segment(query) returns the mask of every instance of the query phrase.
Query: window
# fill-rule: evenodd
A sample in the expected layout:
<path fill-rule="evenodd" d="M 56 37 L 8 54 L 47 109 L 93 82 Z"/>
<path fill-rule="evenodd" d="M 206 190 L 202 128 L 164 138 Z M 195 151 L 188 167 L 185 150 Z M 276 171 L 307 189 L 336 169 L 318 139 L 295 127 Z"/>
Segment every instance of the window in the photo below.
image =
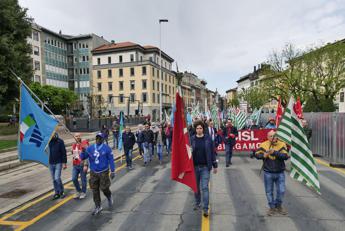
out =
<path fill-rule="evenodd" d="M 108 78 L 111 78 L 112 76 L 112 70 L 110 69 L 108 69 Z"/>
<path fill-rule="evenodd" d="M 124 86 L 123 81 L 120 81 L 119 84 L 119 90 L 122 91 L 123 91 Z"/>
<path fill-rule="evenodd" d="M 157 103 L 160 103 L 160 96 L 161 95 L 157 94 Z"/>
<path fill-rule="evenodd" d="M 98 91 L 102 91 L 102 83 L 98 83 L 97 86 Z"/>
<path fill-rule="evenodd" d="M 79 45 L 79 48 L 81 48 L 81 43 L 77 44 Z"/>
<path fill-rule="evenodd" d="M 135 82 L 136 81 L 132 80 L 130 82 L 130 90 L 135 90 Z"/>
<path fill-rule="evenodd" d="M 89 61 L 89 56 L 86 56 L 86 60 Z"/>
<path fill-rule="evenodd" d="M 171 76 L 169 74 L 169 83 L 171 83 Z"/>
<path fill-rule="evenodd" d="M 121 94 L 119 96 L 119 102 L 120 104 L 124 103 L 124 96 L 125 95 Z"/>
<path fill-rule="evenodd" d="M 152 57 L 149 57 L 149 61 L 153 62 L 152 61 Z"/>
<path fill-rule="evenodd" d="M 155 74 L 155 70 L 153 66 L 152 68 L 152 75 L 154 78 Z"/>
<path fill-rule="evenodd" d="M 119 77 L 122 77 L 123 75 L 123 69 L 121 69 L 123 68 L 119 69 Z"/>
<path fill-rule="evenodd" d="M 130 76 L 134 76 L 135 75 L 134 68 L 130 68 Z"/>
<path fill-rule="evenodd" d="M 97 98 L 98 103 L 102 103 L 102 96 L 100 95 L 98 95 Z"/>
<path fill-rule="evenodd" d="M 112 91 L 112 82 L 108 82 L 108 91 Z"/>
<path fill-rule="evenodd" d="M 130 100 L 133 104 L 134 103 L 136 99 L 135 94 L 136 93 L 131 93 L 130 96 Z"/>
<path fill-rule="evenodd" d="M 146 75 L 146 66 L 143 66 L 142 69 L 142 75 Z"/>
<path fill-rule="evenodd" d="M 159 70 L 157 68 L 157 78 L 159 78 Z"/>
<path fill-rule="evenodd" d="M 111 64 L 111 57 L 109 55 L 108 60 L 108 64 Z"/>
<path fill-rule="evenodd" d="M 165 73 L 165 81 L 167 81 L 167 73 Z"/>
<path fill-rule="evenodd" d="M 130 56 L 130 61 L 133 62 L 134 60 L 134 55 L 132 53 Z"/>
<path fill-rule="evenodd" d="M 40 70 L 40 62 L 39 61 L 35 61 L 34 64 L 34 69 L 36 70 Z"/>
<path fill-rule="evenodd" d="M 171 86 L 169 86 L 169 94 L 171 94 Z"/>
<path fill-rule="evenodd" d="M 120 55 L 119 58 L 119 63 L 122 63 L 123 62 L 122 55 Z"/>
<path fill-rule="evenodd" d="M 146 80 L 142 80 L 142 89 L 146 89 L 147 87 L 147 81 Z"/>
<path fill-rule="evenodd" d="M 112 101 L 113 96 L 114 95 L 110 94 L 108 96 L 108 102 L 111 103 Z"/>
<path fill-rule="evenodd" d="M 97 65 L 100 65 L 101 63 L 101 62 L 100 58 L 97 58 Z"/>
<path fill-rule="evenodd" d="M 344 102 L 344 92 L 341 92 L 340 95 L 340 102 Z"/>
<path fill-rule="evenodd" d="M 159 91 L 160 87 L 158 86 L 160 86 L 158 81 L 157 83 L 157 91 Z"/>
<path fill-rule="evenodd" d="M 86 73 L 89 74 L 89 68 L 86 68 Z"/>
<path fill-rule="evenodd" d="M 33 40 L 38 41 L 39 41 L 39 35 L 37 31 L 33 31 Z"/>
<path fill-rule="evenodd" d="M 85 62 L 86 61 L 86 57 L 84 56 L 82 56 L 82 61 Z"/>
<path fill-rule="evenodd" d="M 165 85 L 165 93 L 169 92 L 167 90 L 167 85 Z"/>
<path fill-rule="evenodd" d="M 82 68 L 79 69 L 79 74 L 82 74 Z"/>
<path fill-rule="evenodd" d="M 152 103 L 155 103 L 155 93 L 152 93 Z"/>
<path fill-rule="evenodd" d="M 156 81 L 152 80 L 152 90 L 155 90 L 155 82 Z"/>
<path fill-rule="evenodd" d="M 97 78 L 100 79 L 101 77 L 101 71 L 99 69 L 97 72 Z"/>
<path fill-rule="evenodd" d="M 142 102 L 145 103 L 147 102 L 147 93 L 142 93 Z"/>
<path fill-rule="evenodd" d="M 40 56 L 39 55 L 39 47 L 35 46 L 34 45 L 33 53 L 34 51 L 34 55 Z"/>
<path fill-rule="evenodd" d="M 85 48 L 85 44 L 83 42 L 82 47 L 83 48 Z"/>

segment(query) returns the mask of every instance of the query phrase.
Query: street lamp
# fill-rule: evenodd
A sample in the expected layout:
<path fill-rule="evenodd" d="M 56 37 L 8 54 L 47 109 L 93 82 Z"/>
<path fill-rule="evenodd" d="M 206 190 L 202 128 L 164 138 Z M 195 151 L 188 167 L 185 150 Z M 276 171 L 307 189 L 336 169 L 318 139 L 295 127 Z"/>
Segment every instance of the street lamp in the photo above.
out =
<path fill-rule="evenodd" d="M 160 79 L 162 80 L 163 73 L 162 72 L 162 62 L 161 45 L 161 23 L 168 22 L 168 19 L 159 19 L 160 36 L 159 41 L 160 39 L 159 44 L 160 60 L 159 64 L 160 68 Z M 160 94 L 160 122 L 162 122 L 162 115 L 163 117 L 162 108 L 162 100 L 163 102 L 162 93 L 162 89 L 161 89 L 159 94 Z"/>

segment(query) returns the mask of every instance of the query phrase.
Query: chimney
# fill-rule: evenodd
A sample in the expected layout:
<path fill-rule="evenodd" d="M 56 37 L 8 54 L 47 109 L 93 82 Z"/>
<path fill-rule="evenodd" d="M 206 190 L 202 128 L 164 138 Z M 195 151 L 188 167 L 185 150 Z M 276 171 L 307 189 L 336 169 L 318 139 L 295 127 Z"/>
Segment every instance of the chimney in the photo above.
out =
<path fill-rule="evenodd" d="M 254 74 L 256 71 L 256 64 L 254 67 Z"/>
<path fill-rule="evenodd" d="M 59 32 L 60 36 L 62 33 L 60 29 Z"/>

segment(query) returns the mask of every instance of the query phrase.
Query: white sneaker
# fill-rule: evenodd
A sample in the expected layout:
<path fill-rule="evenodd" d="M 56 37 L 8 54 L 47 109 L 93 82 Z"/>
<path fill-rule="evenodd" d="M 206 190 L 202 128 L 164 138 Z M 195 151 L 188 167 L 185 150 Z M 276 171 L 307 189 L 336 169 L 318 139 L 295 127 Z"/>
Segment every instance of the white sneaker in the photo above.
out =
<path fill-rule="evenodd" d="M 74 196 L 74 199 L 79 199 L 81 195 L 81 193 L 80 192 L 76 192 Z"/>
<path fill-rule="evenodd" d="M 82 193 L 84 192 L 80 193 L 80 195 L 79 199 L 84 199 L 86 197 L 86 193 Z"/>

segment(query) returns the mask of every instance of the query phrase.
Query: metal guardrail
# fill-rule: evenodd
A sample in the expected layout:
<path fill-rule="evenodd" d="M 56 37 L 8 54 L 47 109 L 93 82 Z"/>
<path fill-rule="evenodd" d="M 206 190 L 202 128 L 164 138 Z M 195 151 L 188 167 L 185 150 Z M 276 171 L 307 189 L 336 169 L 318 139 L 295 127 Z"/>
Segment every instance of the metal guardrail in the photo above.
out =
<path fill-rule="evenodd" d="M 312 113 L 305 113 L 303 114 L 308 123 L 308 127 L 312 129 L 312 136 L 310 140 L 311 148 L 313 153 L 321 156 L 328 160 L 331 164 L 335 166 L 340 165 L 345 166 L 345 113 L 327 112 L 320 112 L 316 113 L 310 112 Z M 274 118 L 276 114 L 270 114 L 262 113 L 260 120 L 263 127 L 267 121 L 269 116 Z"/>
<path fill-rule="evenodd" d="M 76 118 L 75 125 L 73 124 L 73 120 L 71 119 L 66 119 L 66 125 L 69 130 L 73 132 L 91 132 L 100 131 L 103 125 L 105 125 L 109 128 L 111 128 L 114 120 L 116 119 L 114 118 L 96 118 L 92 119 L 84 118 Z M 136 125 L 145 121 L 145 117 L 129 117 L 131 118 L 126 118 L 124 122 L 126 126 L 127 125 Z"/>

